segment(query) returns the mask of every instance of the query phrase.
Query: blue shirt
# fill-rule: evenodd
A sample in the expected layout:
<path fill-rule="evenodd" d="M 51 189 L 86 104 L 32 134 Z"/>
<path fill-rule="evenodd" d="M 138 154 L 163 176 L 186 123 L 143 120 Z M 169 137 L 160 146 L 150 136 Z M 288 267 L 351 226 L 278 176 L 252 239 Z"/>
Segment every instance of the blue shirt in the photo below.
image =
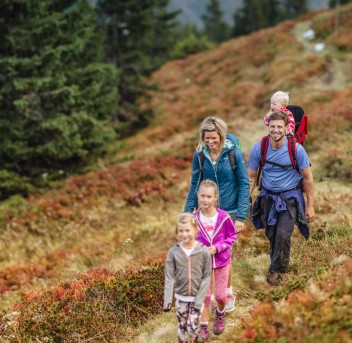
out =
<path fill-rule="evenodd" d="M 302 178 L 302 176 L 292 167 L 286 169 L 266 163 L 265 164 L 262 173 L 262 184 L 267 189 L 274 192 L 283 192 L 294 188 L 298 185 Z M 280 148 L 273 150 L 269 141 L 266 160 L 283 165 L 290 165 L 291 163 L 288 150 L 287 137 L 284 143 Z M 253 147 L 250 152 L 248 163 L 248 167 L 253 170 L 257 170 L 260 164 L 260 153 L 261 141 L 258 141 Z M 297 142 L 296 153 L 296 158 L 299 169 L 303 170 L 310 166 L 308 157 L 302 145 Z"/>

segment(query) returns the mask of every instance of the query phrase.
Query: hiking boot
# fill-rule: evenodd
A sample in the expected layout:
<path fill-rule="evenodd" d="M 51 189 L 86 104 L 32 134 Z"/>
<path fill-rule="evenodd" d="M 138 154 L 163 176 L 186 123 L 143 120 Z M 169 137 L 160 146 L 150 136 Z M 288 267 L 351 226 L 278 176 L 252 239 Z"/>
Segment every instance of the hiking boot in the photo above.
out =
<path fill-rule="evenodd" d="M 219 335 L 224 331 L 226 324 L 225 317 L 225 313 L 226 313 L 225 311 L 223 315 L 218 315 L 220 314 L 216 313 L 216 316 L 214 320 L 213 327 L 213 331 L 215 335 Z"/>
<path fill-rule="evenodd" d="M 235 305 L 236 297 L 232 294 L 227 294 L 227 302 L 225 306 L 225 312 L 227 313 L 231 312 L 235 309 Z"/>
<path fill-rule="evenodd" d="M 197 332 L 198 338 L 202 341 L 200 342 L 205 342 L 209 340 L 209 335 L 208 326 L 204 325 L 201 325 L 198 334 Z"/>
<path fill-rule="evenodd" d="M 279 284 L 281 280 L 281 274 L 279 272 L 273 271 L 275 272 L 268 272 L 267 277 L 267 281 L 270 285 L 275 286 L 279 285 Z"/>

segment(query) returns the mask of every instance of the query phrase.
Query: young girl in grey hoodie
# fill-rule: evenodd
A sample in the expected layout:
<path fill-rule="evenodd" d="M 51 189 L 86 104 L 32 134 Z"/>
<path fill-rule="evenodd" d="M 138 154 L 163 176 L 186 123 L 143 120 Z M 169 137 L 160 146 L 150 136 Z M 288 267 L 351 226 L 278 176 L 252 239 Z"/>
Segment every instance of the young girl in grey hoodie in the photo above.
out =
<path fill-rule="evenodd" d="M 176 232 L 179 242 L 169 250 L 165 266 L 165 279 L 164 300 L 163 311 L 169 311 L 171 307 L 174 291 L 176 300 L 175 304 L 178 323 L 178 336 L 179 342 L 184 343 L 190 339 L 192 343 L 197 341 L 197 336 L 198 322 L 205 297 L 209 288 L 211 277 L 211 255 L 208 248 L 196 240 L 198 229 L 197 221 L 193 214 L 189 213 L 183 213 L 178 216 L 176 227 Z"/>

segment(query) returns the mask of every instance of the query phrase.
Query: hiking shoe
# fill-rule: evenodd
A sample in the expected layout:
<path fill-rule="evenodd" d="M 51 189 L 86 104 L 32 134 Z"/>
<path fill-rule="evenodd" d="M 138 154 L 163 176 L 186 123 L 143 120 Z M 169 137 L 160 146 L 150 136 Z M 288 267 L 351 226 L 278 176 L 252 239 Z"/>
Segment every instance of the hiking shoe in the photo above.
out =
<path fill-rule="evenodd" d="M 208 326 L 205 326 L 201 325 L 198 333 L 197 334 L 199 339 L 203 342 L 204 342 L 208 341 L 209 337 L 209 335 Z"/>
<path fill-rule="evenodd" d="M 235 305 L 236 297 L 232 294 L 227 294 L 227 302 L 225 306 L 225 312 L 227 313 L 231 312 L 235 309 Z"/>
<path fill-rule="evenodd" d="M 268 272 L 267 277 L 267 281 L 270 285 L 275 286 L 279 285 L 279 284 L 281 280 L 281 274 L 279 272 L 273 271 L 275 272 Z"/>
<path fill-rule="evenodd" d="M 215 335 L 219 335 L 224 331 L 226 324 L 225 317 L 225 313 L 222 315 L 218 315 L 218 313 L 216 313 L 216 316 L 214 320 L 213 327 L 213 331 Z"/>

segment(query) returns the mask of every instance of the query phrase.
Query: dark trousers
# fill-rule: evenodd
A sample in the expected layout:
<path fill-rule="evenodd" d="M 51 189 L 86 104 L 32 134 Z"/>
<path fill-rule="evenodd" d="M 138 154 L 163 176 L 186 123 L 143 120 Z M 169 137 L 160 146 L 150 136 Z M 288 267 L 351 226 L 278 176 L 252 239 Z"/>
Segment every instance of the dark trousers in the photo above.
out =
<path fill-rule="evenodd" d="M 274 272 L 274 271 L 282 273 L 286 272 L 289 264 L 290 258 L 291 238 L 296 220 L 297 214 L 297 209 L 296 204 L 294 199 L 288 199 L 288 204 L 290 205 L 290 209 L 291 215 L 287 210 L 278 214 L 278 218 L 276 226 L 271 226 L 267 225 L 265 229 L 266 236 L 270 242 L 270 255 L 271 263 L 269 268 L 269 272 Z M 265 204 L 266 206 L 269 204 Z"/>

